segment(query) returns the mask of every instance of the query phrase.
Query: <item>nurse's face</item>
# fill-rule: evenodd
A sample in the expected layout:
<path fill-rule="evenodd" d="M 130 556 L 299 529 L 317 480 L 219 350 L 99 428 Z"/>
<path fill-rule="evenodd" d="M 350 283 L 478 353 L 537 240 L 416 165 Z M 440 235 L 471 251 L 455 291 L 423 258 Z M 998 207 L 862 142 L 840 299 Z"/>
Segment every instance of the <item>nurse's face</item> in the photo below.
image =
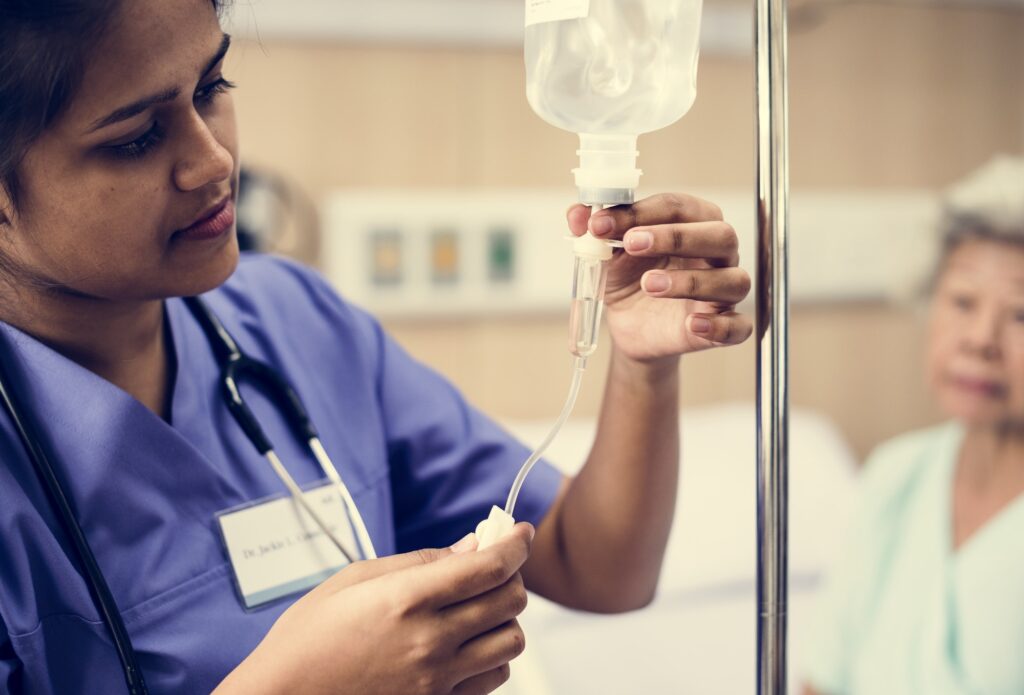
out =
<path fill-rule="evenodd" d="M 1024 428 L 1024 247 L 992 241 L 971 240 L 963 243 L 953 251 L 939 280 L 931 311 L 927 366 L 929 382 L 941 405 L 948 414 L 970 425 Z"/>
<path fill-rule="evenodd" d="M 234 221 L 234 201 L 238 177 L 238 151 L 233 104 L 222 77 L 222 59 L 227 43 L 210 0 L 125 0 L 85 67 L 83 80 L 69 107 L 32 145 L 18 171 L 22 189 L 17 210 L 0 230 L 0 252 L 15 265 L 14 283 L 50 286 L 69 294 L 118 301 L 145 300 L 203 292 L 223 282 L 236 267 L 238 253 Z"/>

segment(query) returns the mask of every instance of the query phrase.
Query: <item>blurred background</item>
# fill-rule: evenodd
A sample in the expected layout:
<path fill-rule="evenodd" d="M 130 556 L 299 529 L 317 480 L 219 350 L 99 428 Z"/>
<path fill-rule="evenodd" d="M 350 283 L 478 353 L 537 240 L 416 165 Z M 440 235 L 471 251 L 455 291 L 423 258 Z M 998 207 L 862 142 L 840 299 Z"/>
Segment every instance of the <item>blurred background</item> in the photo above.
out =
<path fill-rule="evenodd" d="M 228 17 L 238 39 L 227 74 L 241 85 L 236 94 L 245 165 L 262 179 L 249 179 L 242 219 L 268 245 L 320 267 L 353 298 L 379 312 L 387 327 L 411 352 L 449 376 L 477 405 L 499 417 L 530 418 L 556 415 L 567 382 L 569 358 L 564 348 L 568 285 L 562 212 L 574 200 L 570 170 L 576 163 L 576 138 L 539 120 L 526 104 L 521 44 L 522 0 L 241 0 Z M 790 51 L 791 167 L 793 215 L 792 403 L 824 412 L 835 421 L 860 457 L 883 439 L 936 418 L 920 383 L 921 310 L 912 293 L 927 265 L 936 193 L 995 154 L 1024 152 L 1024 2 L 901 0 L 858 2 L 806 0 L 791 3 Z M 752 9 L 749 3 L 706 0 L 696 103 L 690 113 L 667 130 L 640 137 L 643 193 L 680 189 L 715 199 L 744 237 L 752 240 L 754 151 Z M 683 398 L 688 406 L 753 398 L 754 343 L 685 359 Z M 593 414 L 599 401 L 603 370 L 598 362 L 590 372 L 577 413 Z M 480 295 L 480 285 L 466 280 L 498 272 L 501 298 L 466 304 L 466 295 Z M 397 263 L 401 277 L 365 282 L 351 276 L 381 262 Z M 531 280 L 517 284 L 544 295 L 516 304 L 517 276 Z M 434 247 L 416 254 L 411 240 L 429 237 Z M 412 279 L 439 272 L 446 277 L 415 285 Z M 750 241 L 743 265 L 753 272 Z"/>
<path fill-rule="evenodd" d="M 561 407 L 570 374 L 566 335 L 570 273 L 564 212 L 575 196 L 570 169 L 576 166 L 577 138 L 542 122 L 526 104 L 522 48 L 523 0 L 238 0 L 230 11 L 227 28 L 236 36 L 226 76 L 235 81 L 245 174 L 238 217 L 250 243 L 318 266 L 348 298 L 370 309 L 411 353 L 447 376 L 475 403 L 531 443 L 538 441 Z M 875 444 L 940 419 L 922 384 L 924 287 L 932 263 L 941 191 L 998 153 L 1024 154 L 1024 0 L 792 0 L 790 6 L 791 336 L 791 652 L 799 655 L 815 588 L 839 542 L 857 467 Z M 530 603 L 530 657 L 515 662 L 513 685 L 522 693 L 733 693 L 754 691 L 754 342 L 684 358 L 684 463 L 680 505 L 656 610 L 618 618 L 567 615 L 541 602 Z M 718 202 L 743 239 L 743 265 L 754 274 L 754 85 L 752 2 L 705 0 L 696 104 L 678 124 L 639 139 L 643 194 L 679 190 Z M 550 452 L 570 472 L 586 455 L 608 355 L 607 340 L 593 359 L 574 418 Z"/>

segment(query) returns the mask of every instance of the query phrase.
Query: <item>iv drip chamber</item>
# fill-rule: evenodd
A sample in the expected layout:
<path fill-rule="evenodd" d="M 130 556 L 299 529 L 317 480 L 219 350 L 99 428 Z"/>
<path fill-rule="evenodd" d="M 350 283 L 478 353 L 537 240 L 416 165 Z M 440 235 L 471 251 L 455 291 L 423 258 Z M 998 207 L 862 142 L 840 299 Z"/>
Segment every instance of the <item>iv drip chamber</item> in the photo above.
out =
<path fill-rule="evenodd" d="M 585 359 L 594 353 L 597 347 L 607 274 L 607 262 L 612 256 L 612 246 L 608 242 L 597 239 L 588 232 L 573 240 L 574 266 L 569 328 L 569 351 L 577 358 Z"/>

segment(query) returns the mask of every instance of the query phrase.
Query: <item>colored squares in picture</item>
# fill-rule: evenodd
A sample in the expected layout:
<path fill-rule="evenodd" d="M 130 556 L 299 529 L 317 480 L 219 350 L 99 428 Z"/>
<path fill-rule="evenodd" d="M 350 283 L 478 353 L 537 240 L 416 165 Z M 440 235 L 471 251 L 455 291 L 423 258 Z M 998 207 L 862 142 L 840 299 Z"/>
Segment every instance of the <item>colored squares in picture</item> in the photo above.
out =
<path fill-rule="evenodd" d="M 488 238 L 487 256 L 488 272 L 488 277 L 491 282 L 503 283 L 512 281 L 515 276 L 515 240 L 513 232 L 506 228 L 495 228 L 490 231 Z"/>
<path fill-rule="evenodd" d="M 371 256 L 372 281 L 374 285 L 383 286 L 393 286 L 401 284 L 403 280 L 402 235 L 396 229 L 379 229 L 371 232 L 371 242 L 370 246 Z"/>
<path fill-rule="evenodd" d="M 453 284 L 459 280 L 459 241 L 458 234 L 453 230 L 436 230 L 431 237 L 430 257 L 431 263 L 431 278 L 435 284 Z"/>

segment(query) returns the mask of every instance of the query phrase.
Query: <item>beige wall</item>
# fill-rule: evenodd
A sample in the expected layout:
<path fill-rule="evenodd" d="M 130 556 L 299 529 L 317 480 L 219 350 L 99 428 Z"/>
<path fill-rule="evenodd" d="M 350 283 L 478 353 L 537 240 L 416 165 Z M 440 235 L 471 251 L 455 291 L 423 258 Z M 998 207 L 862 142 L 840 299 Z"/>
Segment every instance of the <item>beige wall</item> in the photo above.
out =
<path fill-rule="evenodd" d="M 282 172 L 317 200 L 331 189 L 350 186 L 470 187 L 567 185 L 576 149 L 575 138 L 544 124 L 530 112 L 523 95 L 523 73 L 519 51 L 422 48 L 269 42 L 239 44 L 228 73 L 241 84 L 236 97 L 246 162 Z M 798 12 L 791 34 L 791 174 L 794 187 L 942 187 L 998 151 L 1024 152 L 1024 12 L 929 9 L 874 5 L 837 7 L 820 16 Z M 794 306 L 792 332 L 793 404 L 824 410 L 839 423 L 861 454 L 884 437 L 935 419 L 919 380 L 920 326 L 913 309 L 876 305 Z M 477 403 L 498 416 L 551 418 L 559 406 L 567 378 L 562 319 L 390 323 L 388 327 L 415 354 L 451 377 Z M 698 187 L 753 186 L 753 87 L 751 59 L 705 56 L 701 61 L 698 99 L 691 113 L 675 126 L 640 140 L 647 189 L 682 181 Z M 686 359 L 683 401 L 693 404 L 753 397 L 753 344 Z M 600 360 L 585 387 L 580 413 L 594 413 L 600 392 Z"/>
<path fill-rule="evenodd" d="M 937 419 L 923 386 L 920 362 L 923 321 L 920 310 L 899 309 L 873 304 L 854 304 L 837 307 L 796 307 L 791 318 L 791 389 L 794 406 L 823 410 L 838 423 L 861 455 L 881 439 Z M 553 318 L 541 320 L 462 321 L 422 323 L 405 322 L 388 325 L 393 335 L 418 356 L 452 378 L 476 404 L 493 413 L 513 418 L 555 418 L 568 386 L 570 361 L 565 349 L 565 320 Z M 683 363 L 683 401 L 688 407 L 730 400 L 754 400 L 755 346 L 751 340 L 746 345 L 687 356 Z M 580 415 L 596 414 L 600 400 L 602 379 L 609 352 L 604 348 L 592 359 L 576 411 Z"/>

